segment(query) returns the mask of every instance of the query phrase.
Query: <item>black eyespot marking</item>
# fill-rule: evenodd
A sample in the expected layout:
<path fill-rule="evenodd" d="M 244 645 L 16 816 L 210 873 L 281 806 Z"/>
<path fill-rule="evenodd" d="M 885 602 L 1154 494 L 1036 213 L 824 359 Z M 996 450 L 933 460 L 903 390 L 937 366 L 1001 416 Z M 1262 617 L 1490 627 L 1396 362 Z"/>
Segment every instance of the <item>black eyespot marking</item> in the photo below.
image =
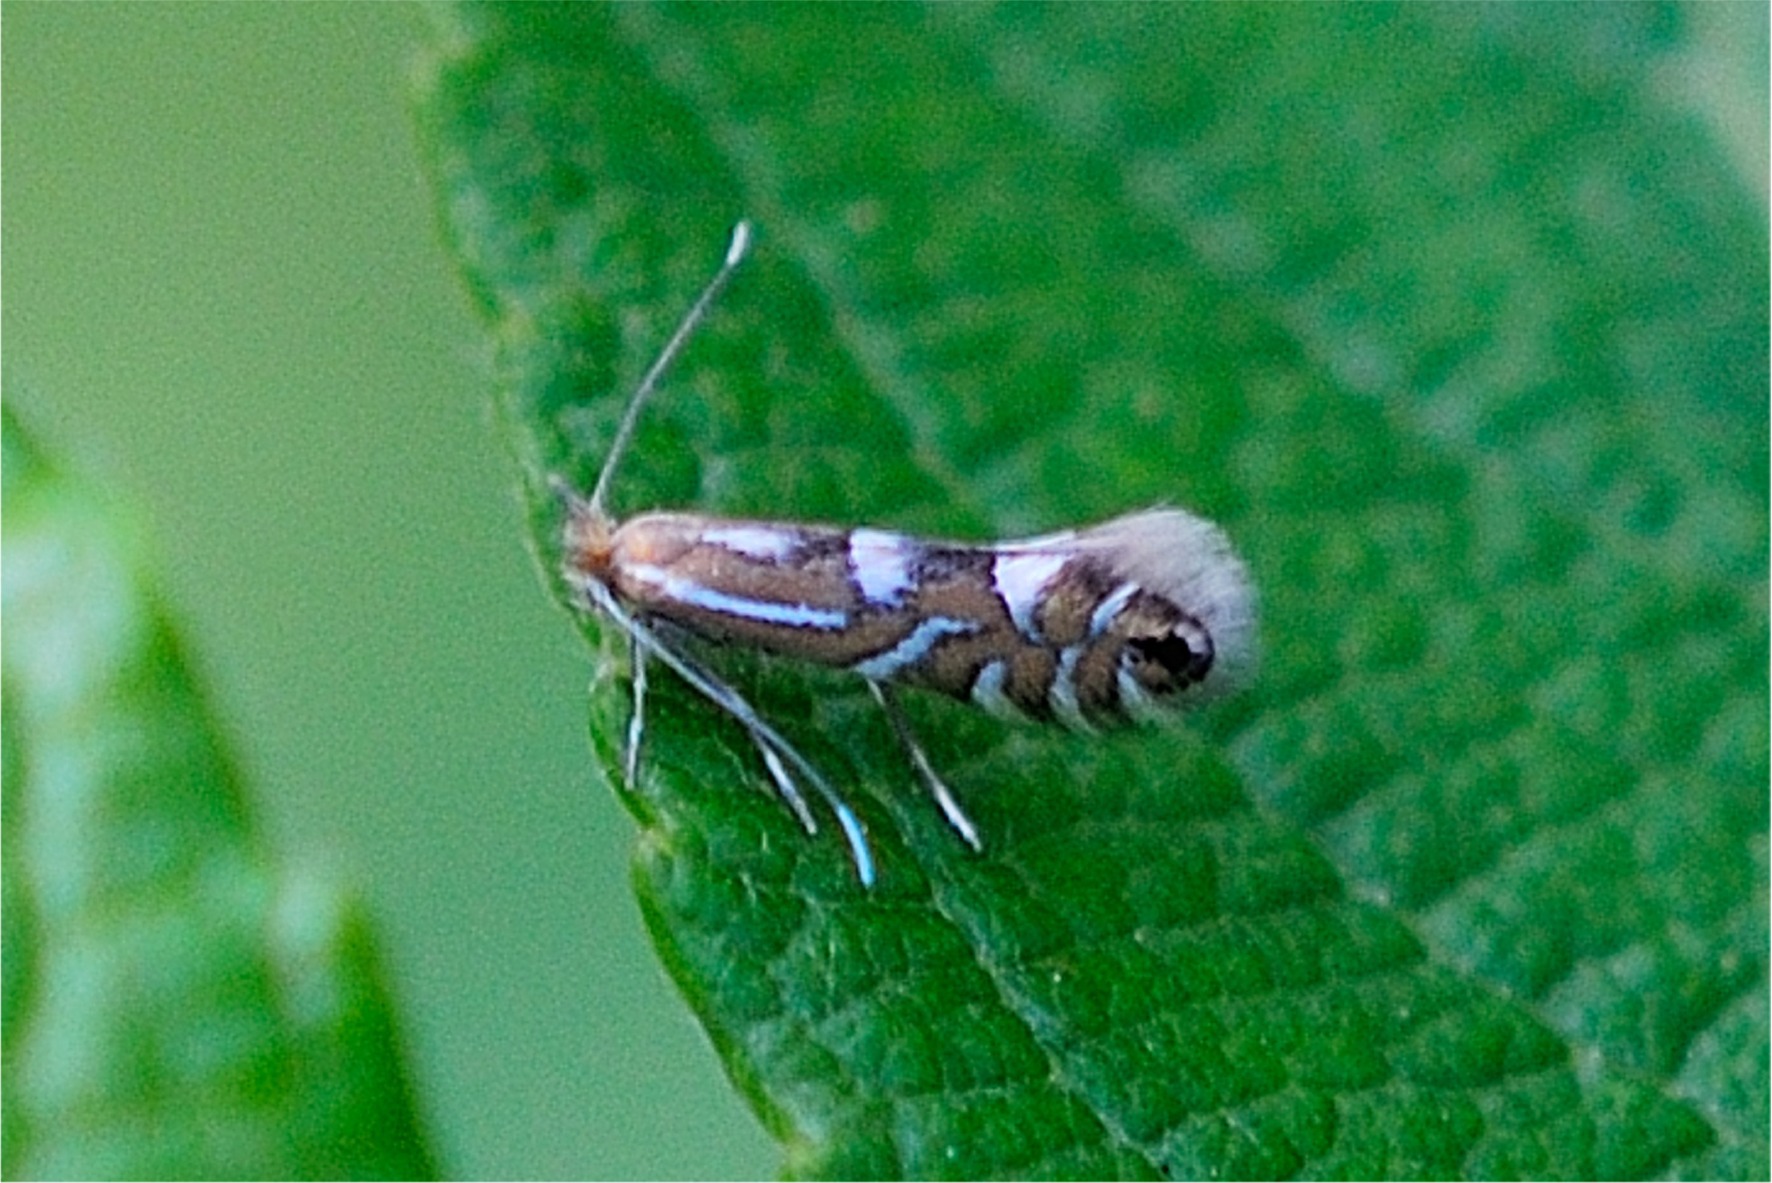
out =
<path fill-rule="evenodd" d="M 1173 692 L 1203 681 L 1212 667 L 1214 654 L 1210 638 L 1195 626 L 1184 621 L 1158 635 L 1128 638 L 1128 647 L 1131 652 L 1133 674 L 1143 686 L 1156 693 Z"/>

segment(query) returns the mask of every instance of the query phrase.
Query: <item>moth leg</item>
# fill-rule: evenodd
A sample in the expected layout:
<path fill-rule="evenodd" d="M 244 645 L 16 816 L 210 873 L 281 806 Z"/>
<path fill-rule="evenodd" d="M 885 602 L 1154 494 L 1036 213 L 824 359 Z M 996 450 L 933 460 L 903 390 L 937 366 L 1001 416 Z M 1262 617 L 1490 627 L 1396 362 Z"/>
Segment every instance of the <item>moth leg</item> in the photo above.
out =
<path fill-rule="evenodd" d="M 949 788 L 936 771 L 915 737 L 894 693 L 884 684 L 868 679 L 868 685 L 885 712 L 897 737 L 906 749 L 913 766 L 931 793 L 952 829 L 975 851 L 982 852 L 983 848 L 976 826 L 966 814 Z"/>
<path fill-rule="evenodd" d="M 747 734 L 757 748 L 765 766 L 776 786 L 778 793 L 796 816 L 809 835 L 817 834 L 817 821 L 779 756 L 765 739 L 747 727 Z"/>
<path fill-rule="evenodd" d="M 692 659 L 679 653 L 682 660 L 706 685 L 696 685 L 697 689 L 730 714 L 745 728 L 746 734 L 758 751 L 779 795 L 809 835 L 816 835 L 818 831 L 816 818 L 781 757 L 771 745 L 769 738 L 752 725 L 753 720 L 760 721 L 760 716 L 737 691 Z M 675 636 L 675 630 L 670 628 L 667 621 L 652 630 L 662 644 L 670 644 Z M 640 642 L 634 638 L 633 642 L 637 648 Z"/>
<path fill-rule="evenodd" d="M 812 787 L 831 810 L 847 837 L 859 881 L 870 888 L 875 880 L 875 868 L 870 847 L 859 818 L 811 762 L 802 755 L 736 691 L 656 635 L 653 630 L 623 608 L 610 591 L 593 580 L 583 588 L 591 600 L 629 636 L 634 645 L 659 660 L 746 729 L 783 798 L 809 832 L 816 832 L 816 824 L 810 809 L 787 769 L 788 764 Z"/>
<path fill-rule="evenodd" d="M 805 782 L 809 783 L 831 810 L 848 841 L 859 880 L 870 888 L 876 879 L 873 858 L 860 819 L 811 762 L 756 712 L 738 692 L 682 655 L 671 653 L 665 660 L 670 665 L 674 659 L 683 663 L 672 667 L 715 704 L 732 716 L 745 730 L 760 755 L 783 800 L 809 834 L 817 834 L 817 820 L 787 766 L 791 764 Z"/>
<path fill-rule="evenodd" d="M 647 681 L 647 656 L 637 640 L 630 635 L 630 652 L 632 707 L 627 732 L 624 756 L 624 775 L 629 791 L 637 791 L 639 766 L 644 729 L 644 710 Z"/>

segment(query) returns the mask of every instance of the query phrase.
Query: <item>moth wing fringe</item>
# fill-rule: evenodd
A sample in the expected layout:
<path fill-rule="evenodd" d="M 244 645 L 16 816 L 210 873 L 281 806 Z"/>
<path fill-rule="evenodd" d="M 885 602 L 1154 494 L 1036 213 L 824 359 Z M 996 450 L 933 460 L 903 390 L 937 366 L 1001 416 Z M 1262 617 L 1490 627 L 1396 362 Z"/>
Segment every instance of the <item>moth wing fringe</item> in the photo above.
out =
<path fill-rule="evenodd" d="M 1118 576 L 1169 600 L 1201 622 L 1213 643 L 1215 664 L 1199 691 L 1210 698 L 1232 691 L 1252 677 L 1256 663 L 1256 605 L 1254 589 L 1246 568 L 1223 531 L 1214 523 L 1182 509 L 1160 506 L 1126 515 L 1089 527 L 1001 543 L 992 548 L 1000 553 L 1090 554 Z"/>

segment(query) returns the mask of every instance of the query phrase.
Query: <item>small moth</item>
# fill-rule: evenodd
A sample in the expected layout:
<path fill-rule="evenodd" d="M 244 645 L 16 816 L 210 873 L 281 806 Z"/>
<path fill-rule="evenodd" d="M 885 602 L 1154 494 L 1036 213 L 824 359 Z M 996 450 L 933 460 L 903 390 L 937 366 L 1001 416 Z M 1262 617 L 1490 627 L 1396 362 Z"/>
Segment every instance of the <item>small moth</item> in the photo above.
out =
<path fill-rule="evenodd" d="M 1004 717 L 1058 722 L 1080 730 L 1151 718 L 1225 689 L 1250 662 L 1255 600 L 1245 569 L 1218 526 L 1177 508 L 1151 508 L 1083 529 L 987 545 L 922 540 L 889 531 L 656 512 L 618 522 L 604 507 L 614 471 L 630 443 L 639 412 L 748 251 L 752 229 L 741 221 L 721 264 L 634 392 L 588 499 L 554 481 L 566 508 L 564 577 L 583 608 L 606 615 L 631 640 L 633 706 L 626 740 L 625 776 L 630 788 L 637 783 L 649 658 L 670 668 L 745 729 L 783 800 L 810 834 L 818 828 L 801 783 L 827 805 L 846 835 L 860 881 L 872 886 L 876 868 L 858 816 L 813 764 L 740 695 L 687 653 L 685 638 L 740 645 L 860 674 L 880 704 L 915 770 L 958 835 L 977 851 L 980 835 L 913 735 L 895 696 L 895 686 L 936 690 Z"/>

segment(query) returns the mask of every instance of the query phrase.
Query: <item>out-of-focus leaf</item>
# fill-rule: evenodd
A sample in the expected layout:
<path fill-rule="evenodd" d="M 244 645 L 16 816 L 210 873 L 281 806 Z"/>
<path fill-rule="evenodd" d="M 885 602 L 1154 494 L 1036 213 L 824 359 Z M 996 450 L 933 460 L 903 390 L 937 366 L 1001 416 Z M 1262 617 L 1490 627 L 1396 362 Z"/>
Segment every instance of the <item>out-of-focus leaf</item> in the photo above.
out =
<path fill-rule="evenodd" d="M 431 1177 L 435 1171 L 417 1126 L 367 928 L 355 904 L 332 885 L 305 872 L 279 869 L 256 842 L 239 785 L 169 625 L 151 591 L 135 540 L 92 493 L 60 471 L 7 411 L 4 422 L 4 859 L 5 1172 L 8 1177 Z"/>

